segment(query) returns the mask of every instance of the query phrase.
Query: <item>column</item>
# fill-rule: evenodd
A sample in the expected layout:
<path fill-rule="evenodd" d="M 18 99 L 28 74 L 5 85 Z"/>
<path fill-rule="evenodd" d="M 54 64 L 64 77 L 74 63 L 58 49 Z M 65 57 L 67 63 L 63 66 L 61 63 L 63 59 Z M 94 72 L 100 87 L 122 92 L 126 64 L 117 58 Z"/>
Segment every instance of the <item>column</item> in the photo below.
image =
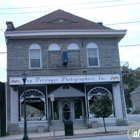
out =
<path fill-rule="evenodd" d="M 14 88 L 13 90 L 13 87 L 10 87 L 10 100 L 11 114 L 11 122 L 10 129 L 11 133 L 18 133 L 19 127 L 19 123 L 18 125 L 19 119 L 19 112 L 17 111 L 19 111 L 18 96 L 18 88 Z"/>
<path fill-rule="evenodd" d="M 121 95 L 120 91 L 120 88 L 119 83 L 114 83 L 112 84 L 113 90 L 114 104 L 115 109 L 116 119 L 122 119 L 123 117 L 122 108 L 121 97 L 120 93 Z"/>

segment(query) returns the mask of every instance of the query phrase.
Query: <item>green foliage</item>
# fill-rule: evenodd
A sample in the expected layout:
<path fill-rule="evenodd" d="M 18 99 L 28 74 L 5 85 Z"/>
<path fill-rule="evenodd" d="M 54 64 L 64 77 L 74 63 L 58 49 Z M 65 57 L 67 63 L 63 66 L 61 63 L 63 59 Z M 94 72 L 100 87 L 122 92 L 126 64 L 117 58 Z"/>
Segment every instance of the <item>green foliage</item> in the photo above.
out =
<path fill-rule="evenodd" d="M 104 128 L 105 128 L 105 132 L 107 132 L 106 128 L 105 119 L 105 118 L 110 116 L 112 113 L 113 112 L 112 107 L 113 102 L 108 95 L 109 94 L 105 94 L 101 96 L 100 97 L 98 100 L 94 101 L 94 103 L 90 106 L 90 110 L 96 115 L 103 118 Z"/>
<path fill-rule="evenodd" d="M 123 84 L 127 84 L 128 85 L 128 89 L 124 89 L 125 96 L 126 102 L 126 106 L 128 107 L 132 107 L 132 104 L 130 98 L 130 94 L 139 84 L 140 86 L 140 70 L 139 69 L 133 70 L 127 67 L 123 67 L 123 72 L 122 76 L 123 80 Z"/>
<path fill-rule="evenodd" d="M 93 101 L 95 102 L 90 106 L 90 110 L 96 115 L 103 118 L 109 117 L 112 113 L 112 104 L 113 102 L 111 98 L 110 100 L 110 97 L 106 94 L 104 95 L 102 95 L 97 101 Z"/>

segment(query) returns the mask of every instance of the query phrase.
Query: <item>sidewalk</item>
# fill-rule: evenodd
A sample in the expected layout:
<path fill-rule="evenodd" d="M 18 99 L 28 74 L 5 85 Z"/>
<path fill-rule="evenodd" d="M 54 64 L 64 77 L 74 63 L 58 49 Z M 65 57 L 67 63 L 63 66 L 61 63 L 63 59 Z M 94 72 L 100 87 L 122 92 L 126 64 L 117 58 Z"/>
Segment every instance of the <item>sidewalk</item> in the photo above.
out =
<path fill-rule="evenodd" d="M 129 125 L 127 126 L 110 126 L 106 127 L 108 132 L 109 133 L 104 133 L 104 127 L 93 128 L 87 129 L 74 130 L 74 135 L 72 136 L 65 136 L 64 131 L 56 131 L 55 134 L 55 138 L 54 136 L 54 132 L 37 133 L 28 133 L 28 136 L 30 140 L 55 140 L 64 139 L 80 137 L 85 137 L 92 136 L 105 135 L 122 134 L 127 134 L 127 131 L 133 128 L 135 130 L 139 130 L 140 128 L 140 122 L 129 122 Z M 22 140 L 23 136 L 23 134 L 20 134 L 16 135 L 11 135 L 4 137 L 0 137 L 0 140 Z"/>

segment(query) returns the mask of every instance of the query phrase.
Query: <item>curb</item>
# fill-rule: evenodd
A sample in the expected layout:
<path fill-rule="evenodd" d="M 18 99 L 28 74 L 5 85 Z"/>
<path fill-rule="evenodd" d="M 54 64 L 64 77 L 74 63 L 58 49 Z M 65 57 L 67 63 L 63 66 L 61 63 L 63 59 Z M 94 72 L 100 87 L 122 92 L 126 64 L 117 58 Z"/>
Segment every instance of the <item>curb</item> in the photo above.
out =
<path fill-rule="evenodd" d="M 126 130 L 122 131 L 112 131 L 108 132 L 110 131 L 106 132 L 97 132 L 85 134 L 76 134 L 72 136 L 63 136 L 65 135 L 61 136 L 57 136 L 53 137 L 54 136 L 44 137 L 40 137 L 30 138 L 30 140 L 39 140 L 37 139 L 42 140 L 58 140 L 67 139 L 76 138 L 91 137 L 101 136 L 114 135 L 118 135 L 127 134 Z"/>

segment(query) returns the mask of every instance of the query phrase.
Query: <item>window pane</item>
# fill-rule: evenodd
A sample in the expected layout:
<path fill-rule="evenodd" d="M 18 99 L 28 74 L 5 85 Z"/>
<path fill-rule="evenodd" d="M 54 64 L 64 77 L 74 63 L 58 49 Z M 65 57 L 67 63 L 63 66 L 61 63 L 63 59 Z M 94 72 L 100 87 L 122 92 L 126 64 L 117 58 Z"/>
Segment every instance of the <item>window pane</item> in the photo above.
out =
<path fill-rule="evenodd" d="M 88 49 L 88 57 L 97 57 L 97 49 L 95 48 L 93 49 Z"/>
<path fill-rule="evenodd" d="M 40 67 L 41 66 L 40 63 L 40 58 L 41 60 L 40 55 L 40 49 L 30 49 L 30 66 L 31 68 Z"/>
<path fill-rule="evenodd" d="M 58 100 L 56 100 L 53 102 L 54 108 L 54 119 L 57 120 L 59 119 L 59 111 L 58 106 L 59 108 L 58 104 Z"/>
<path fill-rule="evenodd" d="M 40 67 L 40 59 L 31 59 L 31 68 L 34 67 Z"/>
<path fill-rule="evenodd" d="M 26 99 L 26 113 L 27 121 L 38 121 L 43 120 L 45 115 L 44 106 L 44 102 L 39 98 L 28 98 L 30 99 Z M 21 105 L 21 117 L 24 118 L 24 102 L 22 102 Z"/>
<path fill-rule="evenodd" d="M 75 99 L 74 102 L 75 115 L 75 119 L 80 119 L 82 116 L 82 105 L 81 100 L 77 99 Z"/>
<path fill-rule="evenodd" d="M 93 49 L 88 49 L 88 60 L 89 66 L 98 66 L 98 61 L 97 52 L 97 48 L 91 48 Z"/>
<path fill-rule="evenodd" d="M 98 66 L 98 62 L 97 58 L 90 58 L 88 59 L 89 63 L 89 66 Z"/>
<path fill-rule="evenodd" d="M 38 49 L 34 50 L 30 50 L 30 58 L 33 59 L 40 59 L 40 50 Z"/>

